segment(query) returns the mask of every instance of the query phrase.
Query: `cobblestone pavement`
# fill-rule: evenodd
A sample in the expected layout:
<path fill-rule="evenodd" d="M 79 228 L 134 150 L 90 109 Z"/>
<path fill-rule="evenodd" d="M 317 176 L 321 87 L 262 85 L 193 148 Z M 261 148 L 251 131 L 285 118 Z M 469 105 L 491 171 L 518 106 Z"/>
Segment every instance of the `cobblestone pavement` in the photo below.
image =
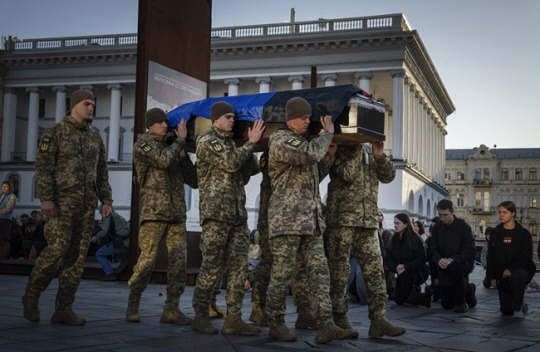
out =
<path fill-rule="evenodd" d="M 503 317 L 498 313 L 498 297 L 496 289 L 485 289 L 481 283 L 485 271 L 477 267 L 470 280 L 477 285 L 478 306 L 463 314 L 443 310 L 438 303 L 433 303 L 431 308 L 397 306 L 394 302 L 387 303 L 387 317 L 393 323 L 406 327 L 407 333 L 399 337 L 375 339 L 367 337 L 369 322 L 367 318 L 367 307 L 350 303 L 349 318 L 353 327 L 360 332 L 359 338 L 318 345 L 314 342 L 315 332 L 311 330 L 294 330 L 296 314 L 289 296 L 286 323 L 298 337 L 298 341 L 293 343 L 275 341 L 268 338 L 268 328 L 263 328 L 259 335 L 251 337 L 231 335 L 205 335 L 194 332 L 190 328 L 159 323 L 159 319 L 165 299 L 166 287 L 162 284 L 150 284 L 141 300 L 141 323 L 129 323 L 125 321 L 125 315 L 129 290 L 126 282 L 104 282 L 93 280 L 82 280 L 73 310 L 88 321 L 85 326 L 79 327 L 51 324 L 50 319 L 53 313 L 56 290 L 58 283 L 56 278 L 40 298 L 41 321 L 35 324 L 23 318 L 21 299 L 28 276 L 0 274 L 0 351 L 217 351 L 342 351 L 491 351 L 540 351 L 540 290 L 527 289 L 525 300 L 529 307 L 529 312 L 524 321 Z M 191 302 L 194 286 L 188 286 L 180 302 L 181 309 L 189 316 L 194 316 Z M 242 317 L 247 321 L 251 310 L 250 292 L 246 292 Z M 218 304 L 225 309 L 224 292 L 218 296 Z M 213 320 L 214 324 L 221 330 L 224 320 Z M 535 281 L 540 283 L 540 274 L 536 273 Z"/>

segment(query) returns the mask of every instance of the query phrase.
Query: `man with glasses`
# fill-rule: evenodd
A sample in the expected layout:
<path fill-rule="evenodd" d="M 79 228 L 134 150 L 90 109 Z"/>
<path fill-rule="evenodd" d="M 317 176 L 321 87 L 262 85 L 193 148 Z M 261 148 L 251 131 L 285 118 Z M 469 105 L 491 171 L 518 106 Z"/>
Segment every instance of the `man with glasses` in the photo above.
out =
<path fill-rule="evenodd" d="M 468 275 L 473 269 L 474 260 L 476 252 L 474 238 L 470 227 L 463 219 L 457 218 L 454 214 L 454 209 L 453 204 L 450 200 L 444 199 L 438 202 L 437 207 L 438 215 L 440 219 L 433 227 L 432 231 L 431 250 L 431 262 L 438 267 L 439 282 L 441 299 L 441 304 L 444 309 L 454 309 L 454 312 L 461 313 L 465 312 L 470 308 L 475 308 L 477 301 L 475 295 L 476 286 L 468 283 Z"/>

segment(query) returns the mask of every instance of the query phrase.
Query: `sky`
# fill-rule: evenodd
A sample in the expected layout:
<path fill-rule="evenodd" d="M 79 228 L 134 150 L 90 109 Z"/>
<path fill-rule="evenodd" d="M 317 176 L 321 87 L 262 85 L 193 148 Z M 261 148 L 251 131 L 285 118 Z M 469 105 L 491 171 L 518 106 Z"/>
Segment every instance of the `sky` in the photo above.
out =
<path fill-rule="evenodd" d="M 540 109 L 535 105 L 540 94 L 540 31 L 536 20 L 540 17 L 540 1 L 536 0 L 350 0 L 213 0 L 212 28 L 220 27 L 289 22 L 290 9 L 294 7 L 296 21 L 309 21 L 321 18 L 329 19 L 403 13 L 412 29 L 417 30 L 443 82 L 456 109 L 447 119 L 446 149 L 470 149 L 483 144 L 491 148 L 540 148 Z M 12 35 L 22 39 L 72 36 L 133 33 L 137 32 L 138 0 L 43 0 L 0 0 L 0 36 Z"/>

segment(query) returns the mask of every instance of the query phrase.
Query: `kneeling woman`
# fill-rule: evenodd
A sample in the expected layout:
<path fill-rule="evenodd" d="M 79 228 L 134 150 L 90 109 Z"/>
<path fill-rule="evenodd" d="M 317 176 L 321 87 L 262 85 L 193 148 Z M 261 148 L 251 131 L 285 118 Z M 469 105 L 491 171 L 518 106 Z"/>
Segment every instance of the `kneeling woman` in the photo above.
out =
<path fill-rule="evenodd" d="M 523 319 L 528 310 L 524 300 L 525 288 L 535 274 L 536 268 L 532 259 L 532 238 L 530 233 L 515 221 L 516 205 L 510 201 L 504 201 L 498 207 L 498 214 L 501 223 L 492 231 L 490 240 L 488 244 L 487 265 L 487 278 L 491 280 L 491 285 L 498 288 L 501 313 L 505 315 L 513 315 L 514 318 Z"/>
<path fill-rule="evenodd" d="M 408 215 L 403 213 L 398 213 L 394 219 L 395 233 L 389 242 L 386 260 L 386 265 L 389 270 L 397 274 L 395 293 L 395 302 L 400 305 L 406 302 L 414 304 L 430 305 L 430 296 L 426 300 L 418 301 L 412 301 L 411 298 L 420 296 L 414 294 L 419 291 L 419 286 L 426 281 L 428 275 L 425 264 L 427 260 L 426 252 L 424 242 L 420 236 L 413 230 L 413 226 Z M 413 295 L 410 294 L 414 290 Z"/>

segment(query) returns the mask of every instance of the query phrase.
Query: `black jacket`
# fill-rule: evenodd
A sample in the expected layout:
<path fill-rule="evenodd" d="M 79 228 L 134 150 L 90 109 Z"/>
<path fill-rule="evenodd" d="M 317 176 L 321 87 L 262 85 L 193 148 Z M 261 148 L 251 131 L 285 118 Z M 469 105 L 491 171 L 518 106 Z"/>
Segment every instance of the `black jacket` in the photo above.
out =
<path fill-rule="evenodd" d="M 425 271 L 425 264 L 427 260 L 426 251 L 422 239 L 413 233 L 413 248 L 411 248 L 405 238 L 401 239 L 399 234 L 394 234 L 391 243 L 391 248 L 388 249 L 386 253 L 386 261 L 387 269 L 395 273 L 397 272 L 396 267 L 400 264 L 404 264 L 406 271 L 415 272 L 421 272 Z"/>
<path fill-rule="evenodd" d="M 440 220 L 435 224 L 432 230 L 431 251 L 430 255 L 431 261 L 434 265 L 438 265 L 439 260 L 443 258 L 451 258 L 457 263 L 463 263 L 468 272 L 472 271 L 474 261 L 476 253 L 475 241 L 470 226 L 464 220 L 454 216 L 454 220 L 450 225 L 446 225 Z"/>
<path fill-rule="evenodd" d="M 502 279 L 503 272 L 507 269 L 511 272 L 518 268 L 523 268 L 529 273 L 530 277 L 534 276 L 536 269 L 535 265 L 532 259 L 532 238 L 530 233 L 518 223 L 516 223 L 515 229 L 511 231 L 505 231 L 502 224 L 498 225 L 493 231 L 488 245 L 487 268 L 486 275 L 488 279 Z"/>

